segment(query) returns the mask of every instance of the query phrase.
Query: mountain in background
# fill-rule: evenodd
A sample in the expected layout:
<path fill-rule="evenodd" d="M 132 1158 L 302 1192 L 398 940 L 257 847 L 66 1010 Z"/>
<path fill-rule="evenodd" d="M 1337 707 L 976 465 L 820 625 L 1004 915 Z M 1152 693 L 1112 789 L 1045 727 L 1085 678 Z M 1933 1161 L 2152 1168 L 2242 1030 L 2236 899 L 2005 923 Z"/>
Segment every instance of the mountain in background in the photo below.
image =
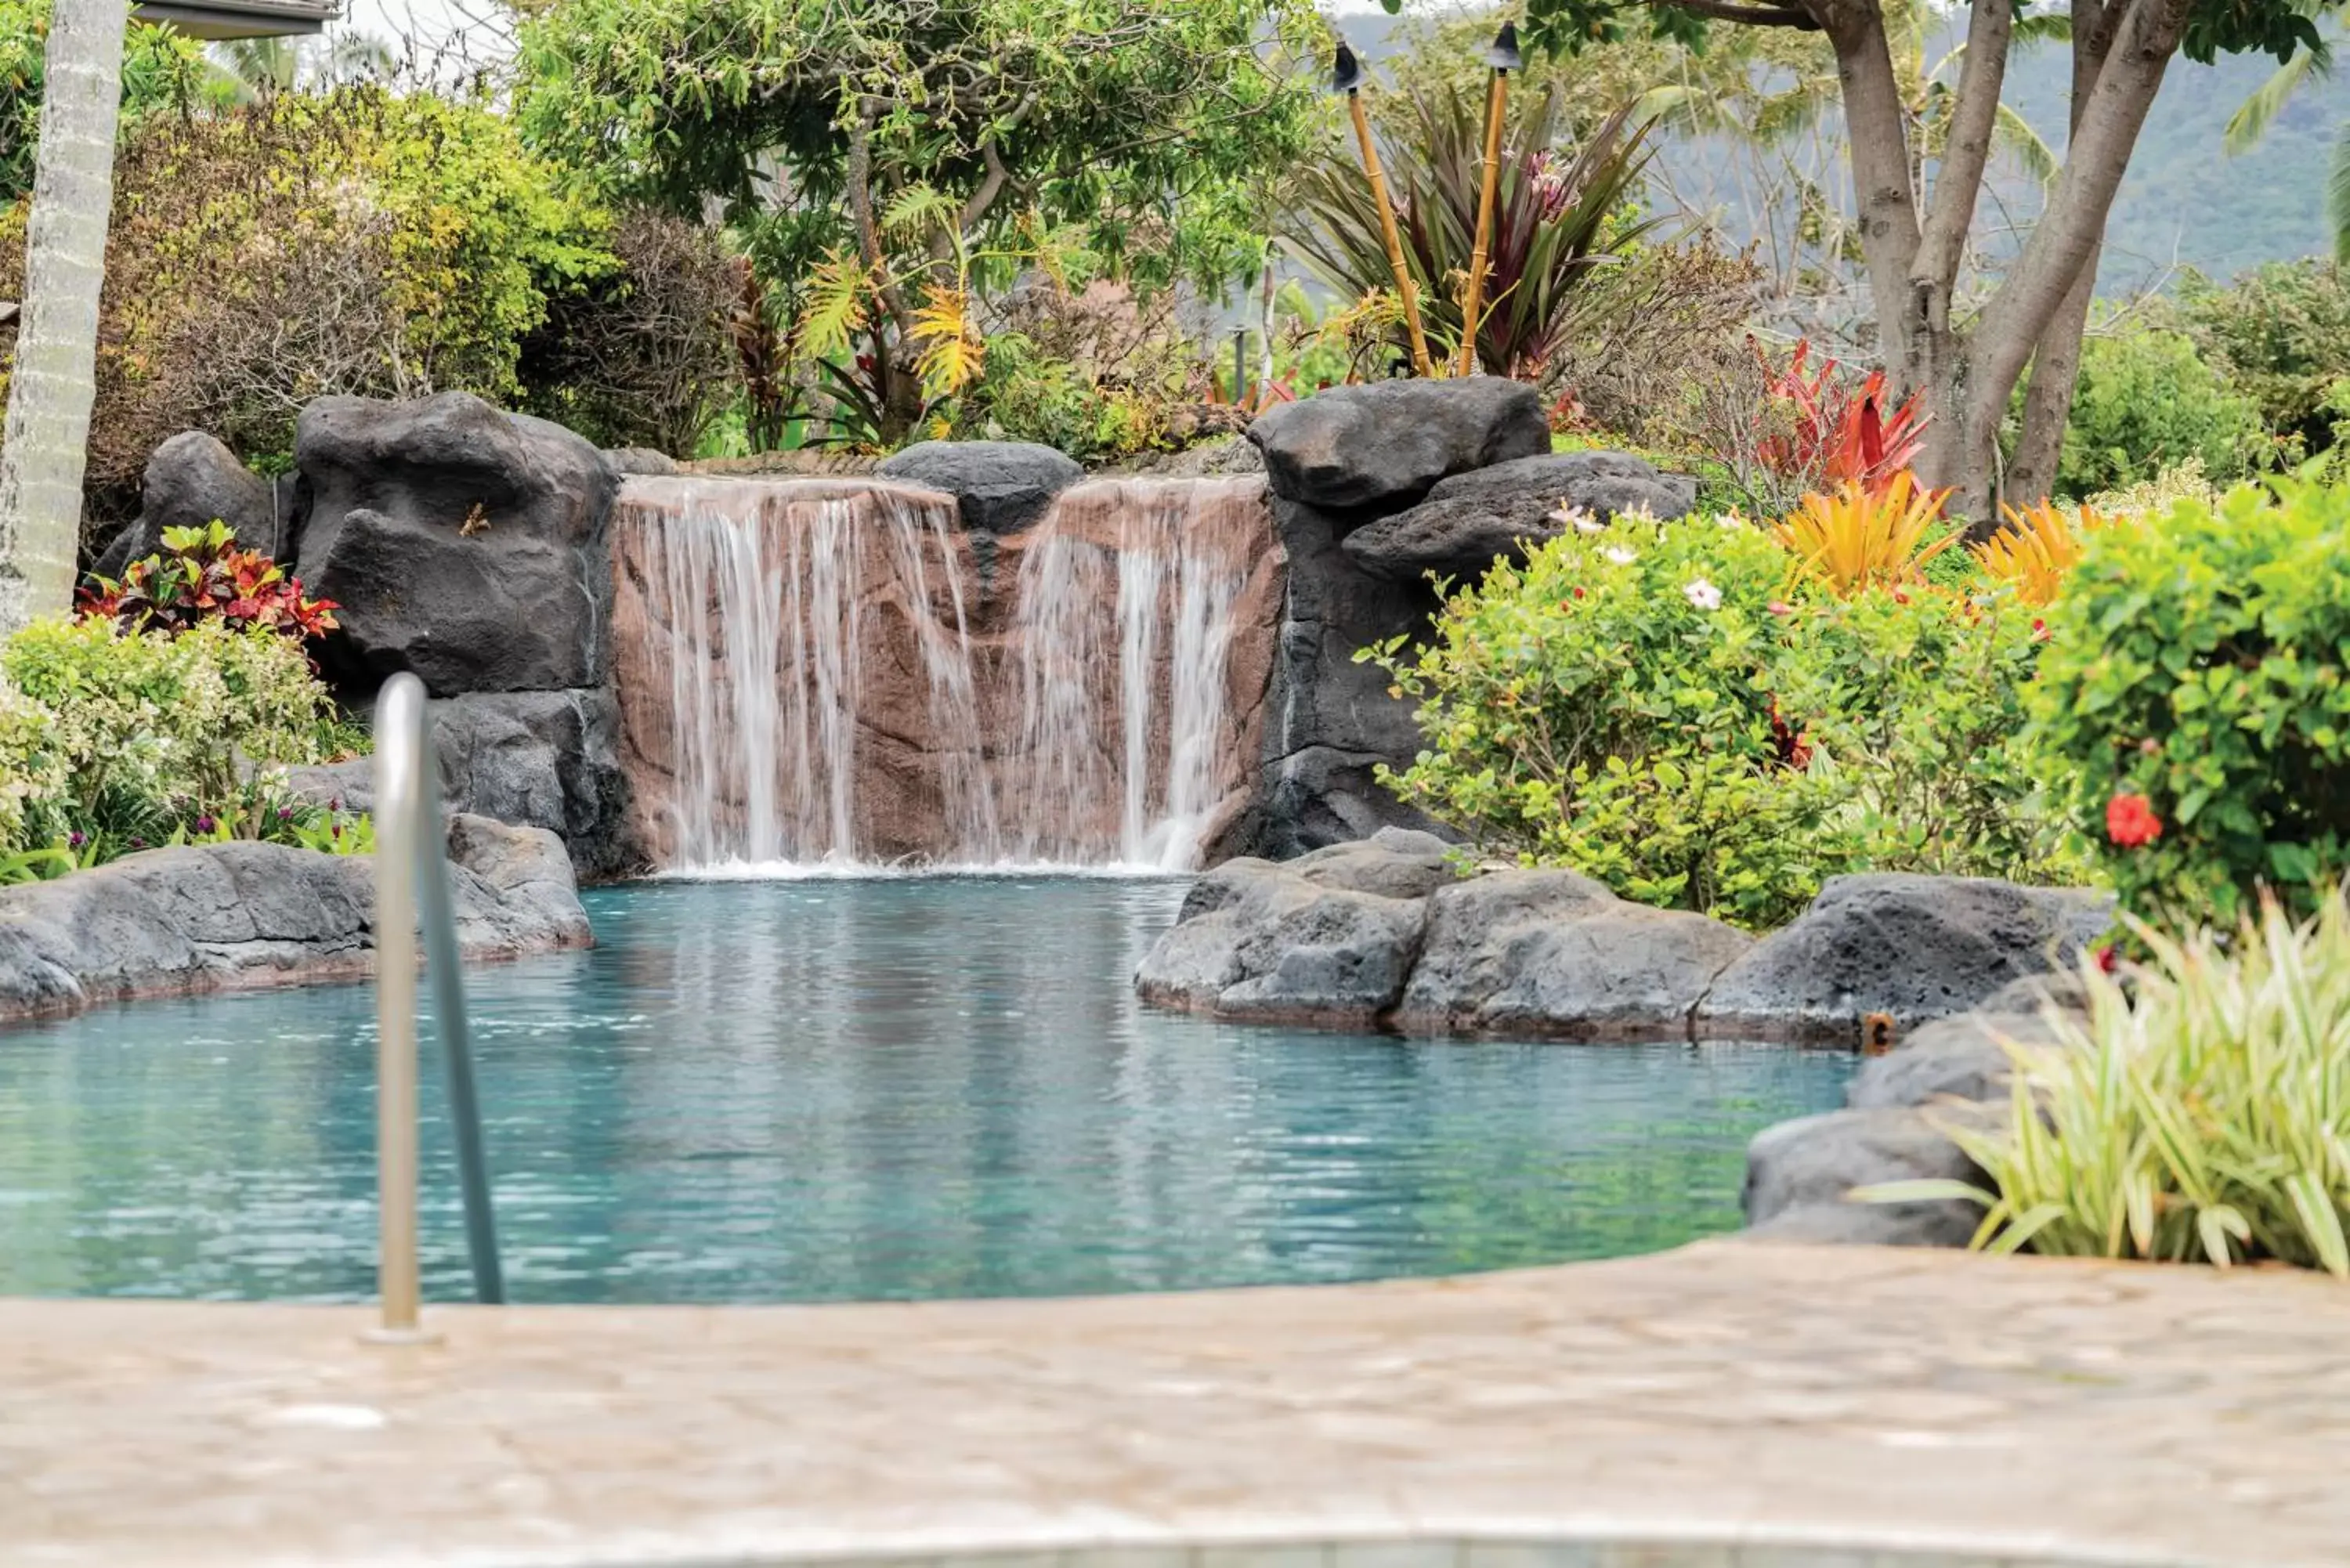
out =
<path fill-rule="evenodd" d="M 2108 224 L 2100 287 L 2107 294 L 2126 294 L 2162 285 L 2186 265 L 2223 279 L 2261 262 L 2325 254 L 2330 248 L 2323 211 L 2327 166 L 2336 130 L 2350 119 L 2350 70 L 2333 80 L 2311 80 L 2274 123 L 2260 149 L 2232 159 L 2222 151 L 2222 130 L 2232 112 L 2272 71 L 2275 63 L 2266 56 L 2223 57 L 2210 67 L 2175 58 L 2149 117 Z M 2061 44 L 2020 52 L 2011 60 L 2005 98 L 2054 147 L 2063 147 L 2069 85 L 2069 49 Z M 1387 60 L 1399 53 L 1409 19 L 1373 15 L 1342 16 L 1336 25 L 1366 59 Z M 1701 148 L 1687 143 L 1665 147 L 1664 160 L 1703 156 Z"/>

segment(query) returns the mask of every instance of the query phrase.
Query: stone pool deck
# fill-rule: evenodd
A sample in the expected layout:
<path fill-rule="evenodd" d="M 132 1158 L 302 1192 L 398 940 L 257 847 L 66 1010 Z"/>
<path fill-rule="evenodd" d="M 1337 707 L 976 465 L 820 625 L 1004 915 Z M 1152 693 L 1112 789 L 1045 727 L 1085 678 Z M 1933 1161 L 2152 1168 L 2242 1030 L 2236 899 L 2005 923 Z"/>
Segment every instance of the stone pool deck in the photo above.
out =
<path fill-rule="evenodd" d="M 442 1344 L 394 1349 L 359 1342 L 370 1314 L 350 1308 L 0 1301 L 0 1564 L 175 1568 L 751 1564 L 862 1561 L 889 1568 L 981 1558 L 1005 1568 L 1845 1568 L 2107 1563 L 2283 1566 L 2350 1563 L 2350 1290 L 2310 1276 L 1713 1243 L 1659 1257 L 1440 1282 L 1067 1302 L 729 1309 L 445 1309 L 430 1314 Z"/>

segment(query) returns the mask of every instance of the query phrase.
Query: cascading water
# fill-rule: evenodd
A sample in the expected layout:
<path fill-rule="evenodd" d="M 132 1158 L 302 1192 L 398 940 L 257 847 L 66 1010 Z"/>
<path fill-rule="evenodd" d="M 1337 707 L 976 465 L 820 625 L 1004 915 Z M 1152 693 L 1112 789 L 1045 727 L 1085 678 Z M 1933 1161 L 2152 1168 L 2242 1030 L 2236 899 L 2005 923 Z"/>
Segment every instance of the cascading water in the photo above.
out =
<path fill-rule="evenodd" d="M 1089 859 L 1109 851 L 1120 862 L 1180 869 L 1192 865 L 1207 818 L 1233 785 L 1228 674 L 1236 603 L 1264 552 L 1267 534 L 1259 481 L 1101 481 L 1065 492 L 1025 553 L 1018 588 L 1023 706 L 1019 753 L 1026 763 L 1018 850 L 1031 859 Z"/>
<path fill-rule="evenodd" d="M 1234 665 L 1243 598 L 1270 607 L 1276 566 L 1259 480 L 1102 481 L 1067 491 L 1032 532 L 1001 539 L 990 580 L 983 580 L 951 497 L 881 482 L 632 478 L 618 512 L 617 678 L 639 836 L 658 866 L 681 871 L 838 865 L 1041 863 L 1184 868 L 1197 862 L 1201 831 L 1245 783 L 1263 659 Z M 1270 613 L 1253 620 L 1247 635 L 1270 639 Z"/>

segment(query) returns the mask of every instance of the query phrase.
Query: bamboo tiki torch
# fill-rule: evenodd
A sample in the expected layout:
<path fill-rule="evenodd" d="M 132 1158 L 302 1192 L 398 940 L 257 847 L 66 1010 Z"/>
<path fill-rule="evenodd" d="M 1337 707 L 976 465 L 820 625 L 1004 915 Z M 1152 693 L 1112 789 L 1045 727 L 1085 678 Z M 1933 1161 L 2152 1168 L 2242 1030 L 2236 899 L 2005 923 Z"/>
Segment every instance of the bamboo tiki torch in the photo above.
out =
<path fill-rule="evenodd" d="M 1345 93 L 1381 225 L 1390 266 L 1398 286 L 1415 369 L 1421 378 L 1432 378 L 1437 373 L 1427 347 L 1419 310 L 1417 291 L 1406 262 L 1397 222 L 1366 111 L 1358 96 L 1364 75 L 1360 62 L 1343 41 L 1337 47 L 1332 90 Z"/>
<path fill-rule="evenodd" d="M 1455 374 L 1465 378 L 1474 370 L 1478 332 L 1496 197 L 1509 74 L 1523 65 L 1514 22 L 1504 22 L 1485 58 L 1492 70 L 1486 119 L 1482 186 L 1471 264 L 1464 288 L 1461 338 Z"/>

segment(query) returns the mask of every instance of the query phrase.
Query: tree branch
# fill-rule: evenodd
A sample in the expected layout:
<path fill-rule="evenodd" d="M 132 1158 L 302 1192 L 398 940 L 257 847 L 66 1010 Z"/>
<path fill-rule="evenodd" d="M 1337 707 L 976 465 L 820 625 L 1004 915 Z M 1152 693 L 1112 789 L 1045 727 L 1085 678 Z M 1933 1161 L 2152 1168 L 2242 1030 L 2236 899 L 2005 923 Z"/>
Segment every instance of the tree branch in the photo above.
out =
<path fill-rule="evenodd" d="M 1879 346 L 1899 393 L 1916 389 L 1918 379 L 1910 352 L 1909 276 L 1921 240 L 1908 152 L 1907 114 L 1893 67 L 1882 8 L 1869 2 L 1829 5 L 1821 19 L 1835 53 L 1851 154 L 1861 242 L 1874 306 L 1886 339 Z"/>
<path fill-rule="evenodd" d="M 1821 22 L 1805 10 L 1790 5 L 1737 4 L 1734 0 L 1664 0 L 1675 8 L 1713 20 L 1741 25 L 1783 27 L 1807 31 L 1821 31 Z"/>
<path fill-rule="evenodd" d="M 1950 125 L 1936 177 L 1919 252 L 1912 265 L 1913 285 L 1937 288 L 1946 301 L 1955 283 L 1990 157 L 2013 27 L 2013 0 L 1973 0 L 1967 42 Z"/>
<path fill-rule="evenodd" d="M 1979 417 L 1992 417 L 2004 404 L 2035 347 L 2097 250 L 2114 198 L 2185 25 L 2192 0 L 2129 0 L 2114 33 L 2112 48 L 2085 106 L 2080 109 L 2064 165 L 2043 214 L 2018 260 L 1985 307 L 1983 327 L 1978 336 L 1971 395 Z"/>

